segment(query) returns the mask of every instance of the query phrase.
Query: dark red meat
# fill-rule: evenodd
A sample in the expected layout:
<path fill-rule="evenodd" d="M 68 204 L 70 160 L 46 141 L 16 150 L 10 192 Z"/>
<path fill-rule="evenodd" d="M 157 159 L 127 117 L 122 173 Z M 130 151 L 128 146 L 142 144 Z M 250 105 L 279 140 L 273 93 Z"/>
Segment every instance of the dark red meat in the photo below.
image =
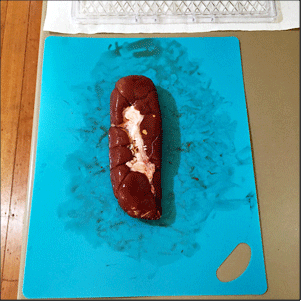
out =
<path fill-rule="evenodd" d="M 110 107 L 111 126 L 109 132 L 109 143 L 110 175 L 114 194 L 123 210 L 132 217 L 151 220 L 155 220 L 160 218 L 162 213 L 161 204 L 161 167 L 162 145 L 162 124 L 157 92 L 153 82 L 145 76 L 131 75 L 118 80 L 111 94 Z M 130 107 L 139 113 L 140 118 L 143 118 L 139 125 L 139 135 L 142 139 L 135 138 L 131 133 L 129 129 L 129 120 L 124 115 L 124 110 Z"/>

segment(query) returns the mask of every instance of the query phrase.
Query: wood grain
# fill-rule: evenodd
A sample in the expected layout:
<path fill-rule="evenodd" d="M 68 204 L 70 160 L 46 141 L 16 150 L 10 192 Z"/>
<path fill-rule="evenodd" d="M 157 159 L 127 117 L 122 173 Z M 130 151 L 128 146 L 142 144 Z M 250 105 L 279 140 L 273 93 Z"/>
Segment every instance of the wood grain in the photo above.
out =
<path fill-rule="evenodd" d="M 2 52 L 3 41 L 5 25 L 6 20 L 7 4 L 8 1 L 6 0 L 1 0 L 1 54 Z"/>
<path fill-rule="evenodd" d="M 25 57 L 27 29 L 28 29 L 29 5 L 30 1 L 9 1 L 7 5 L 6 21 L 4 28 L 1 69 L 1 96 L 2 100 L 1 105 L 1 206 L 1 216 L 8 216 L 11 196 L 17 137 L 19 121 L 22 88 Z"/>
<path fill-rule="evenodd" d="M 1 217 L 1 274 L 2 276 L 2 272 L 4 260 L 4 255 L 6 244 L 7 227 L 8 221 L 8 217 Z"/>
<path fill-rule="evenodd" d="M 2 279 L 1 286 L 1 299 L 10 300 L 15 300 L 17 299 L 17 295 L 18 281 L 16 280 L 10 281 L 12 280 Z"/>
<path fill-rule="evenodd" d="M 7 235 L 7 240 L 6 249 L 14 250 L 12 252 L 7 252 L 4 264 L 3 278 L 8 279 L 18 279 L 20 258 L 21 253 L 22 227 L 26 200 L 27 186 L 29 167 L 29 159 L 31 140 L 35 94 L 39 40 L 42 1 L 31 1 L 30 5 L 29 24 L 26 44 L 26 48 L 24 68 L 24 74 L 20 110 L 19 123 L 23 125 L 18 127 L 17 140 L 12 190 L 10 212 L 11 213 Z"/>
<path fill-rule="evenodd" d="M 22 238 L 23 222 L 26 199 L 30 152 L 33 114 L 34 106 L 36 82 L 41 16 L 43 1 L 1 1 L 1 58 L 2 62 L 1 71 L 1 92 L 2 96 L 1 107 L 1 195 L 2 202 L 1 211 L 1 299 L 16 299 L 17 295 Z"/>

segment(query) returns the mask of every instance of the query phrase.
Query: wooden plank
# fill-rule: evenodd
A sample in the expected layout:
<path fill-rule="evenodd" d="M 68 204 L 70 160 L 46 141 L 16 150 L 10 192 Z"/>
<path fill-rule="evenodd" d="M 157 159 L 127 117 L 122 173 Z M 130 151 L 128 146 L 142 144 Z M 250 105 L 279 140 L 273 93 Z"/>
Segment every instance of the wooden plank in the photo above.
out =
<path fill-rule="evenodd" d="M 4 300 L 16 300 L 17 298 L 17 293 L 18 281 L 16 281 L 2 280 L 1 287 L 1 299 Z"/>
<path fill-rule="evenodd" d="M 2 272 L 4 260 L 4 256 L 6 244 L 7 230 L 8 217 L 1 217 L 1 264 L 1 274 L 2 276 Z M 4 37 L 5 25 L 7 9 L 7 0 L 3 0 L 2 2 L 1 0 L 1 54 L 2 56 L 3 37 Z"/>
<path fill-rule="evenodd" d="M 4 35 L 5 25 L 7 9 L 7 0 L 1 0 L 1 52 L 2 54 L 3 39 Z"/>
<path fill-rule="evenodd" d="M 6 248 L 7 252 L 5 257 L 3 273 L 3 278 L 10 280 L 17 280 L 19 275 L 22 235 L 24 212 L 26 204 L 27 185 L 29 168 L 30 151 L 35 94 L 36 81 L 38 57 L 40 29 L 41 19 L 42 1 L 31 1 L 30 8 L 28 32 L 27 36 L 24 72 L 19 122 L 21 126 L 18 127 L 16 153 L 12 189 L 10 213 L 10 219 L 8 227 Z"/>
<path fill-rule="evenodd" d="M 11 196 L 11 192 L 14 168 L 17 133 L 19 121 L 20 106 L 25 56 L 27 31 L 29 12 L 29 1 L 8 1 L 7 8 L 3 45 L 1 56 L 1 216 L 8 216 Z"/>
<path fill-rule="evenodd" d="M 2 272 L 4 260 L 4 256 L 6 244 L 7 231 L 8 217 L 1 217 L 1 274 L 2 276 Z"/>
<path fill-rule="evenodd" d="M 22 231 L 20 231 L 23 225 L 23 221 L 21 217 L 11 216 L 9 218 L 7 233 L 6 249 L 5 250 L 4 262 L 2 270 L 2 278 L 7 280 L 12 281 L 18 280 L 19 276 L 20 257 L 21 251 Z"/>
<path fill-rule="evenodd" d="M 28 33 L 27 42 L 27 47 L 25 60 L 24 76 L 20 111 L 20 124 L 23 125 L 18 128 L 18 135 L 13 183 L 10 212 L 16 216 L 23 216 L 26 203 L 27 186 L 28 178 L 32 130 L 33 115 L 34 111 L 35 93 L 37 71 L 39 44 L 40 30 L 42 1 L 31 1 Z"/>

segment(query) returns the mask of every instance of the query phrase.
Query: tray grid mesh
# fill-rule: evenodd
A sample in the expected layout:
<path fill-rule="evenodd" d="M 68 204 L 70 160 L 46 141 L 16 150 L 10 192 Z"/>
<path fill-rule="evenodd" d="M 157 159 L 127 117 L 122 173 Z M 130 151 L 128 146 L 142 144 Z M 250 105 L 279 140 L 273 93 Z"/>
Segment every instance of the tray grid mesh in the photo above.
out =
<path fill-rule="evenodd" d="M 268 1 L 79 1 L 80 4 L 79 9 L 79 14 L 96 15 L 137 15 L 177 15 L 194 14 L 199 15 L 222 14 L 266 14 L 268 10 Z"/>
<path fill-rule="evenodd" d="M 250 18 L 271 17 L 275 17 L 275 9 L 273 9 L 276 1 L 74 1 L 73 16 L 78 19 L 85 19 L 87 20 L 102 17 L 106 17 L 108 21 L 110 17 L 137 17 L 141 18 L 157 16 L 162 18 L 166 17 L 170 17 L 174 18 L 179 17 L 181 18 L 189 16 L 194 16 L 198 18 L 215 17 L 231 18 L 244 17 Z"/>

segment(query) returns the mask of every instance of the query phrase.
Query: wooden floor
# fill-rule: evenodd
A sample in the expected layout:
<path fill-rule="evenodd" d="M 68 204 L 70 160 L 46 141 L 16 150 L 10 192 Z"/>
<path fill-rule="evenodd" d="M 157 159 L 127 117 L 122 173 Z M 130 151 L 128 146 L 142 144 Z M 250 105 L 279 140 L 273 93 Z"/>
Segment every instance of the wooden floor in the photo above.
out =
<path fill-rule="evenodd" d="M 27 183 L 28 176 L 34 105 L 40 30 L 43 1 L 1 1 L 1 299 L 17 299 L 17 293 L 21 248 L 23 216 L 25 210 Z"/>

